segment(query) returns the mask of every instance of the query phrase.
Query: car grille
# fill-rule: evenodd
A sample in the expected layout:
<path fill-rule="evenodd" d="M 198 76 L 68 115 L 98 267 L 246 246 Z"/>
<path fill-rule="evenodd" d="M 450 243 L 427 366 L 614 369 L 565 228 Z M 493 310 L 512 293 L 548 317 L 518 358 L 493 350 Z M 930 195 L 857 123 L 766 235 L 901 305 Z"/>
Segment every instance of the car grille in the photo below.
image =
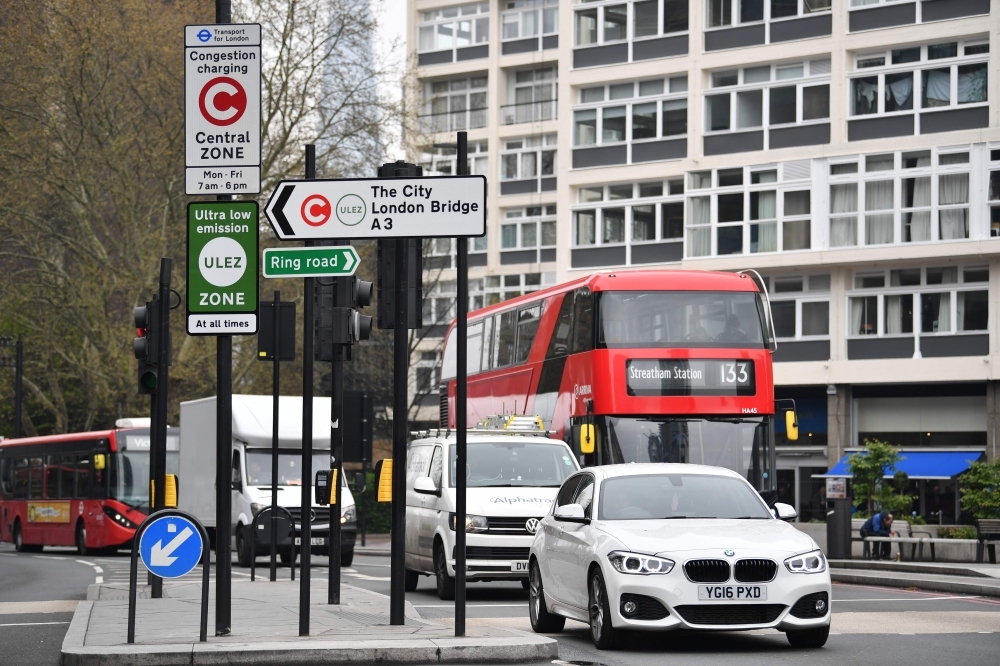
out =
<path fill-rule="evenodd" d="M 712 605 L 684 605 L 675 607 L 675 611 L 687 622 L 698 625 L 741 625 L 768 624 L 775 621 L 786 607 L 778 604 L 714 604 Z"/>
<path fill-rule="evenodd" d="M 690 581 L 698 583 L 720 583 L 728 581 L 730 576 L 730 566 L 727 561 L 715 559 L 690 560 L 684 565 L 685 573 Z"/>
<path fill-rule="evenodd" d="M 487 517 L 488 525 L 488 533 L 510 535 L 532 535 L 526 528 L 526 523 L 529 517 Z M 542 519 L 538 518 L 539 522 Z"/>
<path fill-rule="evenodd" d="M 329 523 L 330 515 L 330 508 L 314 508 L 311 510 L 315 512 L 315 518 L 311 519 L 311 524 L 324 524 Z M 301 523 L 302 512 L 300 507 L 289 507 L 288 509 L 297 525 Z"/>
<path fill-rule="evenodd" d="M 623 616 L 632 619 L 652 621 L 656 620 L 660 620 L 668 616 L 669 612 L 658 599 L 644 595 L 634 594 L 622 594 L 620 602 L 620 609 Z M 631 601 L 637 604 L 638 608 L 636 612 L 630 615 L 624 613 L 624 605 L 626 601 Z"/>
<path fill-rule="evenodd" d="M 777 565 L 774 561 L 766 559 L 744 559 L 736 562 L 734 568 L 734 577 L 736 581 L 744 583 L 761 583 L 773 580 L 777 572 Z"/>
<path fill-rule="evenodd" d="M 828 592 L 819 592 L 804 596 L 795 603 L 790 612 L 793 616 L 803 619 L 813 619 L 825 617 L 830 609 Z M 820 599 L 826 602 L 825 610 L 821 613 L 816 611 L 815 604 Z"/>
<path fill-rule="evenodd" d="M 448 402 L 448 393 L 447 384 L 444 384 L 439 390 L 439 428 L 448 428 L 449 423 Z"/>
<path fill-rule="evenodd" d="M 510 560 L 528 560 L 529 556 L 529 547 L 501 547 L 479 546 L 466 546 L 466 560 L 481 559 Z M 453 559 L 454 557 L 454 548 L 453 550 Z"/>

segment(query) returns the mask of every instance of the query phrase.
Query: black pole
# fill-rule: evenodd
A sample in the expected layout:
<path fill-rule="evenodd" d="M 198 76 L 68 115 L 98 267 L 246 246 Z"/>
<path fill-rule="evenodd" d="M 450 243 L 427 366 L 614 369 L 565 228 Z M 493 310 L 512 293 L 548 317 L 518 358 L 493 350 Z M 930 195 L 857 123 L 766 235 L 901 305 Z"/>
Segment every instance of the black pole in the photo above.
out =
<path fill-rule="evenodd" d="M 231 629 L 231 501 L 232 409 L 232 335 L 219 335 L 217 339 L 217 407 L 216 411 L 217 427 L 217 470 L 216 487 L 217 493 L 216 524 L 216 636 L 230 635 Z M 231 24 L 231 0 L 216 0 L 216 24 Z M 217 195 L 217 201 L 231 201 L 232 195 Z"/>
<path fill-rule="evenodd" d="M 274 318 L 273 335 L 273 403 L 272 426 L 272 454 L 271 497 L 270 568 L 270 581 L 276 581 L 277 567 L 277 542 L 276 538 L 277 522 L 278 469 L 279 459 L 278 449 L 279 427 L 280 364 L 280 291 L 275 290 L 274 295 L 273 314 Z M 255 539 L 251 538 L 251 560 L 255 559 Z"/>
<path fill-rule="evenodd" d="M 20 438 L 22 431 L 22 413 L 23 391 L 23 339 L 19 336 L 16 343 L 15 360 L 15 390 L 14 413 L 14 438 Z"/>
<path fill-rule="evenodd" d="M 157 417 L 157 398 L 155 392 L 149 395 L 150 401 L 150 427 L 149 431 L 150 445 L 149 449 L 150 463 L 150 479 L 154 481 L 159 478 L 159 474 L 157 470 L 157 459 L 155 443 L 155 434 L 158 422 Z M 147 570 L 147 585 L 151 585 L 151 594 L 152 598 L 162 598 L 162 580 L 151 572 Z M 156 510 L 155 499 L 155 495 L 150 497 L 150 509 L 149 514 L 152 515 Z M 157 298 L 154 296 L 154 303 Z"/>
<path fill-rule="evenodd" d="M 328 604 L 340 604 L 341 577 L 340 572 L 342 531 L 341 530 L 341 485 L 344 423 L 343 402 L 343 358 L 346 348 L 342 345 L 334 345 L 331 378 L 331 439 L 330 462 L 331 475 L 328 483 L 336 485 L 329 489 L 331 500 L 328 545 L 329 567 L 328 590 Z M 340 284 L 335 278 L 334 305 L 340 307 L 350 306 L 338 302 Z M 352 278 L 341 278 L 341 280 L 349 280 Z"/>
<path fill-rule="evenodd" d="M 172 263 L 171 258 L 161 258 L 159 286 L 155 307 L 159 308 L 159 329 L 157 337 L 158 345 L 157 355 L 158 359 L 157 388 L 153 398 L 156 408 L 154 412 L 155 418 L 151 423 L 150 442 L 155 458 L 155 491 L 154 504 L 156 510 L 163 510 L 165 506 L 165 484 L 167 411 L 169 384 L 170 336 L 169 332 L 170 302 L 171 295 L 170 286 Z M 152 598 L 162 598 L 163 579 L 154 575 L 152 582 Z"/>
<path fill-rule="evenodd" d="M 390 625 L 403 625 L 405 609 L 405 531 L 406 453 L 408 390 L 407 266 L 408 242 L 404 239 L 396 239 L 395 244 L 395 280 L 396 284 L 394 325 L 393 402 L 393 460 L 391 518 L 391 560 Z"/>
<path fill-rule="evenodd" d="M 359 501 L 358 505 L 361 509 L 358 513 L 358 526 L 360 530 L 361 538 L 360 544 L 363 548 L 366 544 L 366 522 L 365 513 L 366 509 L 365 500 L 365 492 L 367 489 L 367 461 L 365 449 L 365 445 L 362 443 L 362 461 L 361 466 L 362 476 L 364 480 L 363 490 L 359 491 Z"/>
<path fill-rule="evenodd" d="M 302 443 L 302 479 L 300 507 L 301 519 L 301 553 L 299 619 L 299 636 L 308 636 L 310 627 L 311 542 L 311 525 L 309 517 L 312 501 L 313 376 L 314 278 L 304 278 L 303 372 Z M 305 146 L 305 179 L 316 179 L 315 145 L 310 144 Z M 305 246 L 312 246 L 313 242 L 307 241 Z"/>
<path fill-rule="evenodd" d="M 466 576 L 466 475 L 467 431 L 466 389 L 467 365 L 468 264 L 468 238 L 457 238 L 457 322 L 456 361 L 457 365 L 456 386 L 456 480 L 456 530 L 455 567 L 456 584 L 455 605 L 455 636 L 465 636 Z M 457 135 L 457 176 L 468 175 L 467 161 L 468 157 L 467 133 L 463 131 Z"/>

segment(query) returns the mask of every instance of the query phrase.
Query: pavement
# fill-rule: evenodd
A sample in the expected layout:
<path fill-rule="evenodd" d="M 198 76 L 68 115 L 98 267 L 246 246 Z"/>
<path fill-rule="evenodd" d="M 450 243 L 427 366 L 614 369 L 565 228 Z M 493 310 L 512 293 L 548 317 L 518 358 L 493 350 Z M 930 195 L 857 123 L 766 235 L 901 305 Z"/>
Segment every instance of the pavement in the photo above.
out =
<path fill-rule="evenodd" d="M 331 663 L 345 664 L 502 663 L 550 660 L 558 656 L 556 640 L 513 628 L 470 625 L 464 637 L 456 638 L 452 627 L 424 618 L 407 602 L 404 626 L 389 626 L 389 596 L 343 583 L 340 606 L 326 605 L 326 580 L 312 581 L 310 637 L 298 636 L 299 583 L 286 580 L 233 581 L 232 635 L 214 637 L 214 585 L 210 587 L 209 639 L 205 644 L 198 641 L 200 617 L 200 581 L 165 582 L 163 599 L 151 599 L 145 586 L 141 586 L 136 606 L 136 643 L 127 644 L 128 585 L 120 583 L 90 585 L 87 601 L 79 603 L 62 646 L 62 666 L 119 666 L 211 664 L 242 664 L 271 665 Z"/>
<path fill-rule="evenodd" d="M 361 539 L 360 534 L 357 538 L 355 545 L 355 554 L 374 556 L 390 556 L 391 552 L 390 547 L 390 534 L 374 534 L 366 536 L 364 547 L 361 544 Z"/>
<path fill-rule="evenodd" d="M 829 560 L 832 581 L 843 583 L 912 589 L 990 597 L 1000 597 L 1000 565 L 994 564 L 906 562 L 851 560 Z"/>

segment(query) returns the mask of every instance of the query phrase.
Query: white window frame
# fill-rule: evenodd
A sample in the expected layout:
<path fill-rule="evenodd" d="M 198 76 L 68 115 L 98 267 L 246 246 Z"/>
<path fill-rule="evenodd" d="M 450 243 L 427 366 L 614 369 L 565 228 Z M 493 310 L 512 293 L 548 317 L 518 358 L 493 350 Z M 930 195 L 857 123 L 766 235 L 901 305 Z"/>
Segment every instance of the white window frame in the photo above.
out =
<path fill-rule="evenodd" d="M 421 154 L 420 165 L 424 167 L 425 175 L 455 175 L 457 171 L 457 152 L 456 148 L 432 147 L 423 149 Z M 468 142 L 469 175 L 481 175 L 488 176 L 488 140 Z M 444 165 L 447 169 L 441 169 Z"/>
<path fill-rule="evenodd" d="M 545 205 L 516 208 L 503 211 L 503 220 L 501 224 L 501 251 L 512 251 L 524 249 L 545 249 L 557 247 L 557 242 L 542 244 L 542 224 L 552 225 L 558 241 L 557 209 L 555 204 L 545 204 Z M 504 228 L 514 227 L 516 245 L 512 247 L 502 247 Z M 525 240 L 525 225 L 531 225 L 535 225 L 535 240 L 533 244 L 527 244 Z"/>
<path fill-rule="evenodd" d="M 475 307 L 470 304 L 470 308 L 477 309 L 502 302 L 522 295 L 532 293 L 549 286 L 556 284 L 556 272 L 543 272 L 518 273 L 502 275 L 489 275 L 479 280 L 470 280 L 469 288 L 470 294 L 470 303 L 477 303 Z M 506 284 L 515 278 L 518 284 Z M 537 275 L 537 284 L 528 284 L 529 281 L 535 281 Z"/>
<path fill-rule="evenodd" d="M 509 7 L 512 3 L 515 7 L 501 13 L 501 41 L 505 42 L 558 34 L 559 30 L 559 23 L 558 0 L 516 0 L 503 4 Z M 538 28 L 538 32 L 533 35 L 524 35 L 524 14 L 535 13 Z M 554 29 L 550 31 L 544 31 L 544 18 L 547 13 L 555 13 Z M 516 36 L 507 37 L 506 32 L 507 25 L 514 25 L 518 26 Z M 512 18 L 516 19 L 516 23 L 507 21 Z"/>
<path fill-rule="evenodd" d="M 453 56 L 459 49 L 472 47 L 489 43 L 490 31 L 489 21 L 490 17 L 490 6 L 488 2 L 477 2 L 423 11 L 417 30 L 417 53 L 432 53 L 452 50 Z M 472 37 L 469 44 L 458 46 L 457 27 L 453 28 L 453 43 L 451 49 L 443 48 L 421 48 L 421 33 L 429 29 L 432 41 L 436 44 L 436 36 L 439 26 L 444 26 L 450 24 L 457 26 L 462 21 L 469 21 L 471 27 Z M 485 18 L 485 26 L 481 21 Z M 448 15 L 454 10 L 454 15 Z"/>
<path fill-rule="evenodd" d="M 830 329 L 829 305 L 831 301 L 830 282 L 830 274 L 784 276 L 769 276 L 765 278 L 768 287 L 769 299 L 773 303 L 795 302 L 795 331 L 793 337 L 783 336 L 777 340 L 791 341 L 806 340 L 827 340 L 831 338 Z M 828 330 L 826 334 L 806 335 L 802 333 L 802 305 L 811 303 L 825 303 L 828 308 Z M 801 291 L 777 292 L 775 288 L 776 281 L 786 277 L 801 277 L 803 282 Z M 816 288 L 812 283 L 814 278 L 822 278 L 826 284 Z"/>
<path fill-rule="evenodd" d="M 691 20 L 689 8 L 688 29 L 665 33 L 663 24 L 664 8 L 663 0 L 657 0 L 657 32 L 652 35 L 646 35 L 638 38 L 634 36 L 635 11 L 632 5 L 645 0 L 599 0 L 592 2 L 584 2 L 573 6 L 573 48 L 587 48 L 607 44 L 626 43 L 635 40 L 653 39 L 668 36 L 676 36 L 689 34 Z M 605 39 L 604 26 L 604 11 L 606 7 L 626 5 L 626 33 L 623 38 L 610 40 Z M 597 9 L 597 41 L 591 43 L 581 44 L 579 39 L 577 14 L 581 12 Z"/>
<path fill-rule="evenodd" d="M 484 73 L 470 76 L 460 76 L 426 81 L 424 89 L 424 113 L 421 117 L 424 132 L 429 133 L 483 128 L 487 126 L 489 110 L 488 75 Z M 451 110 L 451 98 L 465 96 L 465 108 L 461 110 Z M 473 108 L 471 99 L 473 95 L 483 95 L 483 106 Z M 434 107 L 439 100 L 445 100 L 449 110 L 435 112 Z M 434 85 L 447 82 L 448 90 L 435 92 Z M 465 81 L 465 87 L 461 89 L 452 89 L 452 84 L 457 81 Z M 442 123 L 438 118 L 442 118 L 444 122 Z"/>
<path fill-rule="evenodd" d="M 770 22 L 781 22 L 789 20 L 794 20 L 806 16 L 810 16 L 827 12 L 831 12 L 833 4 L 837 0 L 828 0 L 830 6 L 810 11 L 807 11 L 806 3 L 810 0 L 797 0 L 798 7 L 796 14 L 782 17 L 772 17 L 772 5 L 771 0 L 768 0 L 767 5 L 765 10 L 766 20 Z M 706 24 L 707 22 L 707 14 L 706 16 Z"/>
<path fill-rule="evenodd" d="M 550 63 L 546 65 L 538 65 L 530 68 L 513 71 L 508 74 L 508 87 L 507 96 L 508 104 L 501 106 L 501 124 L 509 125 L 533 122 L 542 122 L 557 119 L 558 107 L 558 67 L 556 63 Z M 526 88 L 530 89 L 532 101 L 519 103 L 517 99 L 517 90 Z M 536 95 L 542 87 L 550 87 L 551 95 L 550 99 L 536 99 Z M 517 82 L 517 75 L 525 72 L 532 72 L 532 80 L 528 82 Z M 518 108 L 528 107 L 527 114 L 519 113 Z M 550 77 L 544 78 L 539 75 L 551 73 Z"/>
<path fill-rule="evenodd" d="M 557 171 L 557 148 L 558 136 L 555 132 L 543 135 L 537 135 L 503 140 L 503 149 L 500 154 L 499 175 L 501 182 L 510 182 L 520 180 L 539 180 L 543 178 L 556 177 Z M 535 153 L 536 167 L 537 173 L 533 176 L 526 176 L 522 173 L 523 161 L 522 155 Z M 508 156 L 515 156 L 516 176 L 512 178 L 506 178 L 505 161 Z M 548 174 L 542 173 L 542 154 L 552 152 L 552 172 Z M 515 148 L 509 146 L 521 142 L 521 147 Z M 538 143 L 534 145 L 526 145 L 534 142 L 533 139 L 537 139 Z"/>

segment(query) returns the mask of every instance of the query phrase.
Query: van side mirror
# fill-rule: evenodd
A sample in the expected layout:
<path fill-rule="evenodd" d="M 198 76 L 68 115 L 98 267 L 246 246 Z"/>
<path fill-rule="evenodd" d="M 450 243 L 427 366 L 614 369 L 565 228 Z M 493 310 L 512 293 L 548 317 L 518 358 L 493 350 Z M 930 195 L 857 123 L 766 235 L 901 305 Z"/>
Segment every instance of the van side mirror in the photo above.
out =
<path fill-rule="evenodd" d="M 556 507 L 553 516 L 558 521 L 569 522 L 585 524 L 591 521 L 585 517 L 583 507 L 579 504 L 568 504 Z"/>
<path fill-rule="evenodd" d="M 414 492 L 421 494 L 439 496 L 440 498 L 441 493 L 440 489 L 436 487 L 434 483 L 430 477 L 423 476 L 415 479 L 413 488 Z"/>
<path fill-rule="evenodd" d="M 798 440 L 799 432 L 796 411 L 793 409 L 785 412 L 786 435 L 788 440 L 793 441 Z"/>
<path fill-rule="evenodd" d="M 793 521 L 797 516 L 797 512 L 795 508 L 787 504 L 778 502 L 774 504 L 773 510 L 776 518 L 783 521 Z"/>
<path fill-rule="evenodd" d="M 363 493 L 366 489 L 366 478 L 364 473 L 360 472 L 356 472 L 354 478 L 354 491 L 359 493 Z"/>

